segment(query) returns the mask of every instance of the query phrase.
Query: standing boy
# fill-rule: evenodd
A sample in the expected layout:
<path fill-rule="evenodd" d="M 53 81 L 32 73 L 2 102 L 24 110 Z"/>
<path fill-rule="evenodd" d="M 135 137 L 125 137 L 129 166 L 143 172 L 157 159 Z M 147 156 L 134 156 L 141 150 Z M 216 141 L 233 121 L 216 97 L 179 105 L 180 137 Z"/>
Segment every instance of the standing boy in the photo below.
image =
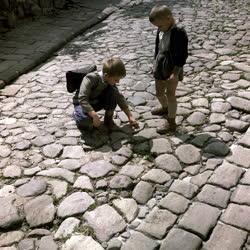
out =
<path fill-rule="evenodd" d="M 183 28 L 178 28 L 175 24 L 175 20 L 170 9 L 164 5 L 157 5 L 150 11 L 149 19 L 152 24 L 158 28 L 156 39 L 155 50 L 154 74 L 156 90 L 156 95 L 161 105 L 162 106 L 151 111 L 153 115 L 168 115 L 167 122 L 168 120 L 168 125 L 158 129 L 159 133 L 170 131 L 175 131 L 177 126 L 175 121 L 177 108 L 176 91 L 178 81 L 183 79 L 183 67 L 186 61 L 188 54 L 188 41 L 186 33 Z"/>
<path fill-rule="evenodd" d="M 74 113 L 73 115 L 79 129 L 84 130 L 90 130 L 94 127 L 97 128 L 101 125 L 101 121 L 99 115 L 98 117 L 97 110 L 105 109 L 104 124 L 110 132 L 114 124 L 113 117 L 114 111 L 117 105 L 125 112 L 131 125 L 138 128 L 138 123 L 137 123 L 129 109 L 128 105 L 123 95 L 119 91 L 116 85 L 126 74 L 125 66 L 122 61 L 118 58 L 111 58 L 106 60 L 103 64 L 103 68 L 101 72 L 95 72 L 87 74 L 84 78 L 81 84 L 79 92 L 74 98 Z"/>

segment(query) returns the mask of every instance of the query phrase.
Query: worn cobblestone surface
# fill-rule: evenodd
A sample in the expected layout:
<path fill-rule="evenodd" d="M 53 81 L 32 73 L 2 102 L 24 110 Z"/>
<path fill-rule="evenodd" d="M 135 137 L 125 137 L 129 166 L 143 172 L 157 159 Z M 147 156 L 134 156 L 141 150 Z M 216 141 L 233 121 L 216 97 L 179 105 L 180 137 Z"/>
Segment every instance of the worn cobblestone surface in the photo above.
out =
<path fill-rule="evenodd" d="M 79 36 L 42 65 L 18 78 L 13 84 L 3 89 L 0 96 L 0 205 L 0 249 L 126 249 L 131 250 L 216 249 L 249 250 L 250 228 L 250 171 L 249 151 L 250 145 L 250 77 L 248 48 L 249 44 L 249 25 L 246 7 L 247 1 L 202 1 L 169 1 L 178 22 L 186 28 L 190 41 L 190 55 L 186 64 L 184 81 L 178 85 L 178 130 L 176 134 L 159 135 L 155 128 L 164 122 L 164 118 L 150 115 L 151 108 L 157 105 L 151 69 L 154 46 L 155 29 L 149 24 L 147 14 L 156 1 L 144 0 L 140 1 L 130 1 L 100 24 Z M 126 119 L 119 109 L 115 113 L 115 122 L 119 127 L 108 136 L 100 131 L 88 136 L 80 134 L 72 118 L 72 95 L 67 92 L 65 86 L 65 71 L 96 62 L 99 69 L 104 58 L 112 55 L 120 56 L 126 62 L 127 76 L 121 82 L 119 87 L 129 101 L 133 112 L 140 124 L 138 131 L 132 131 L 126 123 Z"/>

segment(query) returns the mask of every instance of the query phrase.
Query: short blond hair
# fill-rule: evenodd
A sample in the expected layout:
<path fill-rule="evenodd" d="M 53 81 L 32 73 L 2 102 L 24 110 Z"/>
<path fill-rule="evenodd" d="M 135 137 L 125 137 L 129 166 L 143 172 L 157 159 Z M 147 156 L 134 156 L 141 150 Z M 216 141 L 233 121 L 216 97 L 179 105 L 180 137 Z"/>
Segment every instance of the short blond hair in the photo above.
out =
<path fill-rule="evenodd" d="M 155 21 L 156 20 L 168 18 L 170 17 L 173 18 L 173 16 L 171 10 L 165 5 L 157 5 L 153 7 L 149 15 L 149 19 L 151 23 Z"/>
<path fill-rule="evenodd" d="M 115 58 L 110 58 L 105 60 L 103 64 L 103 73 L 109 75 L 107 76 L 111 76 L 122 77 L 122 78 L 126 76 L 126 71 L 125 66 L 121 59 L 119 58 L 113 57 Z"/>

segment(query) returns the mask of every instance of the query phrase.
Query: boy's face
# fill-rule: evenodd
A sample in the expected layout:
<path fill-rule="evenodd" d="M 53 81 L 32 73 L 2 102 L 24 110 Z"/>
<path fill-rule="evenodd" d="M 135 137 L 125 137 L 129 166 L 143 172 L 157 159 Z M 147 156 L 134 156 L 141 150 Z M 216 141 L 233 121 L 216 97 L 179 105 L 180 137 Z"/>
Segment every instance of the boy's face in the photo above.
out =
<path fill-rule="evenodd" d="M 118 84 L 116 83 L 120 83 L 118 82 L 123 78 L 120 76 L 113 76 L 105 75 L 105 77 L 104 77 L 106 82 L 111 85 L 113 85 L 111 86 Z"/>
<path fill-rule="evenodd" d="M 161 18 L 157 19 L 151 23 L 153 24 L 153 25 L 159 28 L 160 31 L 164 32 L 168 30 L 171 26 L 172 25 L 172 21 L 170 17 L 166 17 L 168 18 Z"/>

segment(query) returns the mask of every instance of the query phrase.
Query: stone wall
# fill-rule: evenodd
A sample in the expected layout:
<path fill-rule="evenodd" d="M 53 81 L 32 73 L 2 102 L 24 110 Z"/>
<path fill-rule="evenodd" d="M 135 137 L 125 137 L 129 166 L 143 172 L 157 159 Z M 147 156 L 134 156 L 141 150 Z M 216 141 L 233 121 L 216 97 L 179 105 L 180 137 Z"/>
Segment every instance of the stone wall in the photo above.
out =
<path fill-rule="evenodd" d="M 33 17 L 43 15 L 49 15 L 53 13 L 57 8 L 63 8 L 65 5 L 67 0 L 0 0 L 0 28 L 13 28 L 17 25 L 18 19 L 22 19 L 28 17 Z"/>

